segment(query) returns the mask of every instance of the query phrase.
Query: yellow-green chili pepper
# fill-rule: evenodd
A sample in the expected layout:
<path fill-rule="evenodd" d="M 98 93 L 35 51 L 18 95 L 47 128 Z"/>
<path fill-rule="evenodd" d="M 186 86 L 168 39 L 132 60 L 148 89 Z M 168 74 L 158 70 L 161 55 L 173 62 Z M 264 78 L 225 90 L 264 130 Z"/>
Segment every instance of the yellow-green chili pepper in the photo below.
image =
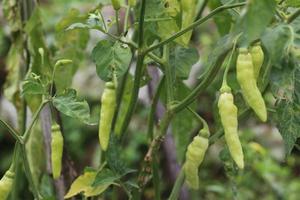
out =
<path fill-rule="evenodd" d="M 134 7 L 136 4 L 136 0 L 128 0 L 128 4 L 130 7 Z"/>
<path fill-rule="evenodd" d="M 52 170 L 53 178 L 56 179 L 60 177 L 62 165 L 63 147 L 63 137 L 61 132 L 60 127 L 57 123 L 54 123 L 51 127 L 51 150 L 51 158 Z"/>
<path fill-rule="evenodd" d="M 198 169 L 201 164 L 203 160 L 209 144 L 208 138 L 209 134 L 208 130 L 202 129 L 199 134 L 193 138 L 193 140 L 189 145 L 187 149 L 186 156 L 186 160 L 184 166 L 185 179 L 189 187 L 194 189 L 198 189 L 199 185 L 199 182 Z"/>
<path fill-rule="evenodd" d="M 236 66 L 237 75 L 237 79 L 239 83 L 245 100 L 248 104 L 254 111 L 260 119 L 264 122 L 267 120 L 267 113 L 265 103 L 263 98 L 257 86 L 255 77 L 254 76 L 253 64 L 251 55 L 248 51 L 248 50 L 244 48 L 240 48 Z"/>
<path fill-rule="evenodd" d="M 105 88 L 101 99 L 101 108 L 99 126 L 99 139 L 102 150 L 106 151 L 108 147 L 110 135 L 111 128 L 116 106 L 116 95 L 115 86 L 114 82 L 108 82 L 105 84 Z"/>
<path fill-rule="evenodd" d="M 219 113 L 222 125 L 224 129 L 224 134 L 226 142 L 230 152 L 231 156 L 239 168 L 242 169 L 244 168 L 244 159 L 242 147 L 239 139 L 238 132 L 238 122 L 237 107 L 235 106 L 233 96 L 228 86 L 221 88 L 221 94 L 218 101 L 218 105 Z"/>
<path fill-rule="evenodd" d="M 121 8 L 119 0 L 111 0 L 112 5 L 114 9 L 115 10 L 119 10 Z"/>
<path fill-rule="evenodd" d="M 11 167 L 10 169 L 6 171 L 3 177 L 1 178 L 0 183 L 0 200 L 6 200 L 8 197 L 12 189 L 13 184 L 15 175 L 15 174 Z"/>
<path fill-rule="evenodd" d="M 257 80 L 259 76 L 260 70 L 262 66 L 264 59 L 264 53 L 261 47 L 260 43 L 258 43 L 254 44 L 250 49 L 250 51 L 252 58 L 254 74 L 255 79 Z"/>

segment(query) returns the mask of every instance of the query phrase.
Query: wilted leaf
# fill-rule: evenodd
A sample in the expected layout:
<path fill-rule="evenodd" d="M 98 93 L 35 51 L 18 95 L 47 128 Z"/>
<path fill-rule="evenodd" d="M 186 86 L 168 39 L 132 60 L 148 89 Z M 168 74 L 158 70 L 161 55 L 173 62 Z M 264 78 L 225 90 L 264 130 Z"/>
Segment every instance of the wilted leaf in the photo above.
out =
<path fill-rule="evenodd" d="M 23 42 L 22 37 L 18 37 L 16 41 L 14 42 L 10 48 L 8 55 L 6 59 L 6 68 L 8 72 L 8 73 L 4 87 L 4 94 L 9 101 L 14 102 L 16 93 L 19 92 L 19 77 L 21 66 L 21 59 L 23 48 Z"/>
<path fill-rule="evenodd" d="M 22 27 L 22 22 L 20 8 L 21 10 L 21 6 L 19 2 L 15 0 L 3 0 L 1 3 L 3 10 L 4 15 L 12 31 L 15 32 L 21 29 Z"/>

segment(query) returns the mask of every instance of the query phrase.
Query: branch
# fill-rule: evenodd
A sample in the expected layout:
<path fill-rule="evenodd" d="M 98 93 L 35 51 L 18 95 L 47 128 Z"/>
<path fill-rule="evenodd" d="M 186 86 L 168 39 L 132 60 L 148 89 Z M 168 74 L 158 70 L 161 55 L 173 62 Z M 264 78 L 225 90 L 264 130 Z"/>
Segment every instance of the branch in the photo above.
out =
<path fill-rule="evenodd" d="M 2 124 L 4 128 L 6 128 L 8 131 L 16 140 L 17 141 L 20 143 L 22 143 L 22 139 L 17 131 L 12 128 L 11 126 L 1 119 L 0 120 L 0 124 Z"/>
<path fill-rule="evenodd" d="M 174 69 L 171 69 L 171 67 L 169 63 L 170 50 L 169 45 L 165 45 L 163 51 L 163 59 L 165 63 L 164 66 L 165 71 L 164 73 L 166 77 L 166 81 L 167 95 L 167 108 L 168 110 L 171 104 L 174 100 L 174 93 L 173 80 Z"/>
<path fill-rule="evenodd" d="M 199 93 L 209 86 L 209 84 L 213 81 L 221 66 L 222 65 L 217 64 L 215 65 L 214 65 L 212 69 L 209 69 L 207 76 L 206 74 L 204 80 L 195 88 L 194 88 L 188 96 L 182 100 L 182 102 L 176 105 L 171 108 L 175 114 L 176 113 L 179 112 L 191 103 L 192 103 Z M 224 57 L 225 59 L 225 56 Z"/>
<path fill-rule="evenodd" d="M 122 125 L 120 133 L 123 134 L 126 130 L 129 124 L 135 108 L 137 102 L 139 89 L 143 70 L 143 65 L 145 54 L 143 53 L 144 27 L 144 19 L 146 3 L 146 0 L 142 0 L 141 3 L 141 7 L 139 20 L 138 35 L 138 51 L 136 68 L 135 73 L 131 99 L 130 100 L 128 109 L 123 122 Z"/>
<path fill-rule="evenodd" d="M 148 126 L 147 134 L 148 138 L 153 139 L 153 130 L 154 126 L 155 112 L 157 107 L 158 101 L 159 103 L 159 98 L 162 88 L 165 78 L 165 76 L 163 76 L 160 81 L 158 85 L 153 98 L 152 101 L 149 114 L 148 117 L 148 123 L 147 128 Z"/>
<path fill-rule="evenodd" d="M 23 136 L 23 140 L 25 141 L 23 141 L 26 145 L 27 140 L 29 139 L 30 133 L 35 122 L 37 120 L 40 113 L 42 109 L 46 104 L 47 103 L 49 102 L 47 100 L 42 102 L 37 110 L 34 115 L 30 124 L 28 128 L 25 132 Z"/>
<path fill-rule="evenodd" d="M 180 193 L 181 187 L 183 185 L 184 181 L 184 172 L 183 167 L 180 171 L 180 173 L 178 175 L 175 183 L 171 193 L 168 199 L 169 200 L 177 200 Z"/>
<path fill-rule="evenodd" d="M 239 3 L 228 5 L 221 6 L 217 8 L 211 12 L 206 16 L 196 21 L 187 27 L 178 32 L 166 39 L 162 41 L 155 45 L 151 46 L 147 49 L 146 48 L 145 53 L 147 53 L 164 45 L 174 40 L 184 34 L 192 30 L 199 25 L 203 23 L 212 17 L 220 12 L 224 11 L 224 10 L 242 6 L 243 6 L 247 3 L 243 2 L 245 3 Z"/>
<path fill-rule="evenodd" d="M 287 22 L 288 23 L 289 23 L 293 22 L 296 18 L 300 16 L 300 9 L 297 10 L 292 14 L 288 17 Z"/>

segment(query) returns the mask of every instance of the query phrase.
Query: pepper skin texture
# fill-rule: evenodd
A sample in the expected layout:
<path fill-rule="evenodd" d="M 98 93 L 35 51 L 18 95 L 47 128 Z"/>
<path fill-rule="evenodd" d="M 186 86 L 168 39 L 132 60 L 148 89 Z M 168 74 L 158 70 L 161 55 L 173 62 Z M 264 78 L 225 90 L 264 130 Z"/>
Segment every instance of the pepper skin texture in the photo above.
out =
<path fill-rule="evenodd" d="M 263 98 L 257 86 L 256 81 L 254 74 L 252 58 L 251 54 L 244 48 L 239 49 L 239 54 L 237 60 L 236 69 L 237 75 L 237 79 L 241 88 L 244 98 L 247 103 L 254 111 L 259 118 L 264 122 L 267 120 L 267 113 L 265 103 Z"/>
<path fill-rule="evenodd" d="M 51 142 L 51 158 L 52 170 L 53 178 L 56 179 L 60 177 L 62 165 L 63 147 L 63 137 L 60 128 L 58 124 L 54 123 L 51 128 L 52 132 L 51 130 L 52 135 L 50 136 L 52 137 Z"/>
<path fill-rule="evenodd" d="M 259 76 L 260 70 L 262 66 L 264 59 L 264 53 L 260 45 L 260 43 L 258 43 L 256 44 L 250 48 L 250 53 L 252 57 L 253 66 L 254 74 L 255 79 L 257 80 Z"/>
<path fill-rule="evenodd" d="M 108 82 L 105 84 L 105 88 L 101 99 L 101 104 L 102 102 L 101 108 L 99 126 L 99 137 L 100 145 L 103 151 L 106 151 L 108 147 L 110 135 L 111 128 L 116 106 L 116 95 L 115 86 L 113 82 Z"/>
<path fill-rule="evenodd" d="M 198 169 L 204 158 L 207 149 L 209 144 L 208 139 L 204 137 L 197 135 L 189 145 L 187 149 L 186 156 L 186 160 L 184 165 L 184 169 L 186 180 L 187 183 L 190 188 L 194 189 L 198 189 L 199 185 L 199 182 Z"/>
<path fill-rule="evenodd" d="M 233 95 L 229 92 L 225 92 L 220 95 L 219 99 L 218 104 L 219 113 L 222 125 L 224 129 L 224 133 L 226 142 L 230 152 L 231 156 L 239 168 L 242 169 L 244 168 L 244 159 L 242 147 L 239 139 L 238 132 L 237 108 L 234 104 Z"/>
<path fill-rule="evenodd" d="M 112 5 L 114 9 L 115 10 L 119 10 L 121 8 L 119 0 L 111 0 Z"/>
<path fill-rule="evenodd" d="M 0 200 L 6 200 L 8 197 L 11 191 L 13 185 L 15 173 L 9 169 L 9 171 L 8 169 L 2 178 L 1 177 L 0 184 Z"/>

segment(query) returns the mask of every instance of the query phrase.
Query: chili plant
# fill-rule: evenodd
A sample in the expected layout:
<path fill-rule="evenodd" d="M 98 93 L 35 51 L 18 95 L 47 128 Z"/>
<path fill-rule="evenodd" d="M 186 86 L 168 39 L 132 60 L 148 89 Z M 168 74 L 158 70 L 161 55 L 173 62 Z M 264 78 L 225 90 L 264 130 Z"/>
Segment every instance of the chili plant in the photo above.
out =
<path fill-rule="evenodd" d="M 152 188 L 153 194 L 152 199 L 190 199 L 188 195 L 202 188 L 201 170 L 205 170 L 207 154 L 214 143 L 225 140 L 227 145 L 222 145 L 223 150 L 220 155 L 227 177 L 234 184 L 237 178 L 251 168 L 251 148 L 258 152 L 264 152 L 263 148 L 252 140 L 249 145 L 240 133 L 247 119 L 252 119 L 258 124 L 277 127 L 283 140 L 287 157 L 294 148 L 299 148 L 298 142 L 300 126 L 299 110 L 300 70 L 300 4 L 295 0 L 212 0 L 155 0 L 101 1 L 97 4 L 93 2 L 81 12 L 72 8 L 55 26 L 55 37 L 48 41 L 43 16 L 46 12 L 41 2 L 33 0 L 3 0 L 1 3 L 7 29 L 2 31 L 1 56 L 5 61 L 6 78 L 3 85 L 3 96 L 13 104 L 17 111 L 17 125 L 12 125 L 0 118 L 0 124 L 14 140 L 14 151 L 9 168 L 0 181 L 0 199 L 24 199 L 22 192 L 27 191 L 26 198 L 39 199 L 65 199 L 80 196 L 84 199 L 90 198 L 119 199 L 124 192 L 128 199 L 147 199 L 147 189 Z M 93 167 L 87 167 L 79 176 L 65 172 L 74 170 L 69 161 L 68 149 L 77 147 L 66 143 L 67 134 L 64 117 L 71 118 L 90 127 L 98 129 L 97 143 L 98 161 Z M 104 90 L 97 102 L 101 107 L 98 115 L 91 114 L 89 104 L 80 98 L 72 87 L 72 80 L 82 61 L 92 58 L 95 73 L 104 84 Z M 136 164 L 130 167 L 122 155 L 130 141 L 139 137 L 139 131 L 147 134 L 146 150 Z M 168 183 L 161 180 L 164 175 L 161 145 L 171 149 L 172 154 L 163 155 L 168 160 L 175 155 L 175 166 L 182 169 L 174 171 L 176 179 Z M 204 31 L 201 27 L 206 27 L 209 22 L 214 28 L 210 27 L 218 39 L 213 49 L 201 49 L 199 38 Z M 147 112 L 147 124 L 141 131 L 130 127 L 134 121 L 133 116 L 138 112 Z M 146 84 L 152 97 L 150 107 L 139 104 L 139 93 Z M 215 102 L 210 105 L 210 117 L 200 112 L 204 105 L 204 95 L 211 92 Z M 290 192 L 277 190 L 262 169 L 253 167 L 261 177 L 277 191 L 277 197 Z M 191 67 L 201 65 L 196 84 L 187 86 L 186 80 L 195 74 Z M 188 127 L 178 137 L 175 133 L 185 119 Z M 27 190 L 20 182 L 24 173 L 29 184 Z M 232 195 L 237 197 L 239 189 L 232 183 Z M 199 53 L 209 55 L 206 60 L 199 57 Z M 96 34 L 91 40 L 97 43 L 89 42 L 90 32 Z M 93 43 L 93 50 L 85 50 L 88 45 Z M 177 137 L 175 149 L 168 141 L 174 142 Z"/>

